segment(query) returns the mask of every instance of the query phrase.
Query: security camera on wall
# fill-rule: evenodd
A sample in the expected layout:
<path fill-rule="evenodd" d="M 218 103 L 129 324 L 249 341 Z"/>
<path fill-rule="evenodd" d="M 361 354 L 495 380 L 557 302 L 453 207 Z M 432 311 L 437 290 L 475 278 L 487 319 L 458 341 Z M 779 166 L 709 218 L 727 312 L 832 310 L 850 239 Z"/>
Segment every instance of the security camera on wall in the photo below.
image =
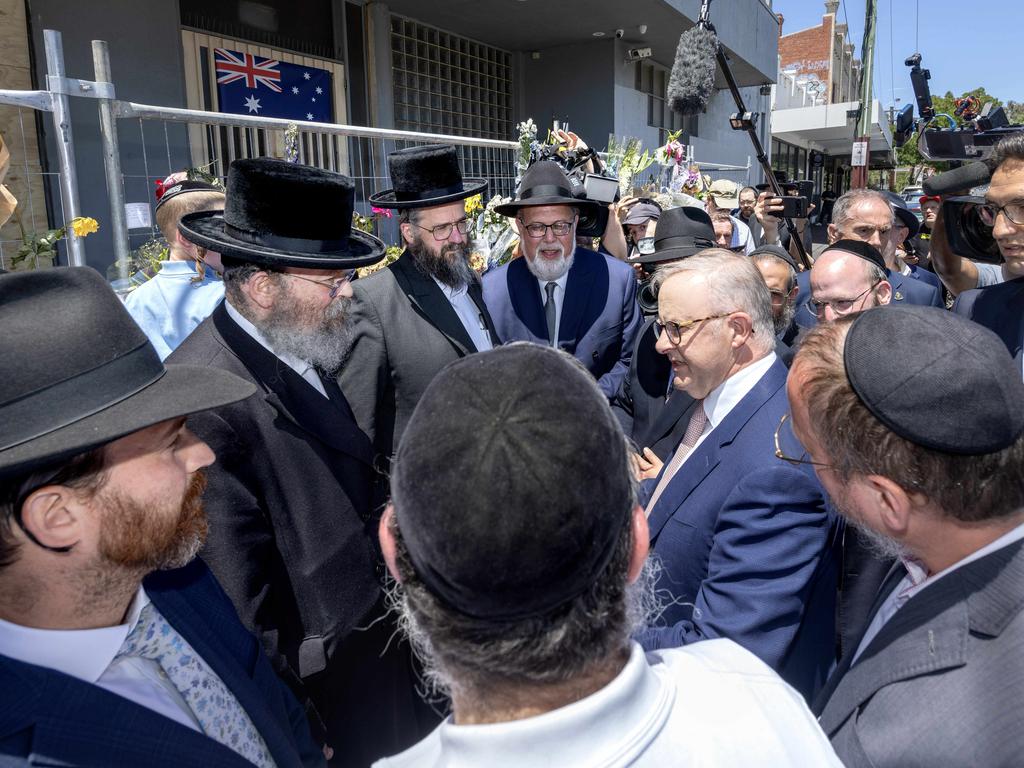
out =
<path fill-rule="evenodd" d="M 631 63 L 652 57 L 652 50 L 649 46 L 644 48 L 636 48 L 628 49 L 626 57 L 626 62 Z"/>
<path fill-rule="evenodd" d="M 614 35 L 616 39 L 622 39 L 624 36 L 624 30 L 622 29 L 616 29 Z"/>

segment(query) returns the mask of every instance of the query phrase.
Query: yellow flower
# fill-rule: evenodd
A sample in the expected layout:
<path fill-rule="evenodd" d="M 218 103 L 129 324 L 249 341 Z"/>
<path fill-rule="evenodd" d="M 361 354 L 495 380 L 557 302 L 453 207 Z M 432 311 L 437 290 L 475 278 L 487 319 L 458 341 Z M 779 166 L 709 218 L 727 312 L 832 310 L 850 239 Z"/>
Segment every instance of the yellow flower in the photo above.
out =
<path fill-rule="evenodd" d="M 98 231 L 98 222 L 94 219 L 90 217 L 77 217 L 71 221 L 71 227 L 74 233 L 78 237 L 86 237 L 87 235 Z"/>
<path fill-rule="evenodd" d="M 475 252 L 469 256 L 469 264 L 471 268 L 475 270 L 478 274 L 482 274 L 487 269 L 487 261 L 482 254 Z"/>
<path fill-rule="evenodd" d="M 467 216 L 475 214 L 483 209 L 482 198 L 482 193 L 474 196 L 470 197 L 465 200 L 464 209 Z"/>

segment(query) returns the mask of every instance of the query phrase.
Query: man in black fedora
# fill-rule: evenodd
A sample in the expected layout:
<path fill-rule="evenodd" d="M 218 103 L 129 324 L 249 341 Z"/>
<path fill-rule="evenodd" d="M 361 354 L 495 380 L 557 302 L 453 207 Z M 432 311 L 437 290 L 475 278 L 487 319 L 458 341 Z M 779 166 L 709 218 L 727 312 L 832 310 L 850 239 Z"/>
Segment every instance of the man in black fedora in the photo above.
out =
<path fill-rule="evenodd" d="M 302 708 L 271 670 L 255 637 L 247 631 L 208 568 L 195 557 L 207 530 L 202 501 L 204 471 L 216 457 L 186 426 L 185 415 L 247 399 L 256 388 L 235 375 L 213 368 L 162 364 L 157 352 L 98 273 L 86 268 L 63 268 L 0 276 L 0 447 L 0 754 L 3 765 L 284 767 L 323 765 L 323 753 L 313 741 Z"/>
<path fill-rule="evenodd" d="M 396 151 L 387 158 L 393 188 L 372 195 L 370 201 L 374 206 L 399 210 L 400 231 L 406 249 L 397 261 L 354 286 L 353 342 L 350 356 L 340 375 L 340 383 L 349 398 L 359 423 L 381 454 L 390 458 L 422 393 L 439 370 L 459 357 L 489 349 L 500 343 L 481 293 L 479 278 L 469 265 L 469 224 L 465 210 L 465 199 L 486 192 L 487 181 L 479 179 L 463 179 L 454 146 L 428 145 Z"/>
<path fill-rule="evenodd" d="M 203 554 L 248 626 L 259 634 L 278 671 L 315 710 L 314 731 L 323 724 L 325 743 L 335 751 L 334 765 L 364 765 L 417 737 L 417 705 L 406 647 L 387 644 L 392 630 L 384 616 L 378 556 L 373 541 L 376 477 L 372 444 L 356 423 L 346 397 L 334 379 L 350 339 L 351 276 L 354 268 L 380 260 L 385 248 L 377 238 L 351 229 L 355 187 L 346 176 L 271 159 L 237 160 L 229 169 L 225 212 L 200 212 L 184 217 L 179 228 L 189 241 L 223 254 L 225 300 L 174 353 L 173 360 L 227 370 L 255 384 L 259 392 L 247 401 L 195 416 L 189 426 L 218 452 L 221 460 L 209 474 L 207 501 L 212 530 Z"/>
<path fill-rule="evenodd" d="M 484 297 L 502 341 L 526 341 L 559 348 L 575 356 L 594 376 L 605 395 L 611 400 L 628 374 L 631 354 L 643 320 L 637 301 L 637 283 L 630 264 L 576 245 L 576 230 L 582 218 L 596 215 L 597 203 L 573 196 L 569 180 L 559 165 L 551 161 L 537 161 L 525 172 L 515 201 L 496 207 L 497 213 L 514 218 L 520 237 L 522 257 L 486 274 L 483 281 Z"/>
<path fill-rule="evenodd" d="M 652 468 L 652 454 L 662 462 L 666 461 L 683 437 L 688 422 L 681 418 L 693 401 L 687 393 L 672 387 L 673 374 L 668 358 L 655 349 L 657 338 L 657 299 L 652 295 L 654 312 L 637 335 L 628 373 L 612 402 L 613 411 L 639 451 L 637 458 L 642 470 Z M 645 273 L 651 276 L 641 291 L 651 291 L 650 282 L 658 270 L 703 250 L 715 247 L 715 233 L 710 217 L 704 210 L 696 207 L 680 207 L 664 211 L 659 219 L 653 240 L 653 251 L 639 256 L 635 261 L 643 265 Z"/>

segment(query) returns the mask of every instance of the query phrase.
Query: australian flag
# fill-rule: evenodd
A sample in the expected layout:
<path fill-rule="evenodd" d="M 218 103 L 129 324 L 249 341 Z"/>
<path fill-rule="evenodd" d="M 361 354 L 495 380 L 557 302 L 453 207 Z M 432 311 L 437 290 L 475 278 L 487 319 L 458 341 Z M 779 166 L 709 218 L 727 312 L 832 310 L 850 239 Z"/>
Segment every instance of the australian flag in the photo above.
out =
<path fill-rule="evenodd" d="M 290 63 L 215 47 L 215 55 L 219 109 L 223 113 L 245 114 L 288 119 L 298 122 L 333 122 L 331 73 L 323 69 Z"/>

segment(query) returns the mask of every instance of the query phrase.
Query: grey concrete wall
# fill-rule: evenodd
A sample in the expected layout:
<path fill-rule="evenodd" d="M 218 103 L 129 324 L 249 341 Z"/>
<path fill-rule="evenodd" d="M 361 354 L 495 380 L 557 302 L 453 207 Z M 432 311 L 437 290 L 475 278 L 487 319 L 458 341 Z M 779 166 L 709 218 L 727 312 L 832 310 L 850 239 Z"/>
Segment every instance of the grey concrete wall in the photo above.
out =
<path fill-rule="evenodd" d="M 733 131 L 729 124 L 729 116 L 736 112 L 735 102 L 728 90 L 721 90 L 713 97 L 705 113 L 698 117 L 698 136 L 693 141 L 696 161 L 736 165 L 745 165 L 749 156 L 752 165 L 750 179 L 751 184 L 760 182 L 763 176 L 757 163 L 753 145 L 745 131 Z M 740 88 L 747 110 L 753 112 L 767 112 L 770 98 L 759 94 L 756 87 Z M 759 138 L 767 152 L 770 144 L 770 135 L 767 128 L 768 114 L 759 116 Z M 739 173 L 720 174 L 735 181 L 742 181 L 744 177 Z"/>
<path fill-rule="evenodd" d="M 119 99 L 173 107 L 186 107 L 178 4 L 176 0 L 28 0 L 37 82 L 45 84 L 44 28 L 62 31 L 66 76 L 94 80 L 91 41 L 98 38 L 108 42 L 116 94 Z M 97 103 L 91 99 L 73 98 L 71 105 L 82 215 L 92 216 L 100 222 L 100 230 L 85 240 L 88 263 L 104 273 L 113 260 L 110 232 L 110 212 L 103 167 Z M 144 139 L 137 122 L 119 121 L 121 160 L 127 202 L 154 202 L 153 180 L 190 164 L 185 127 L 168 124 L 166 137 L 161 123 L 147 124 Z M 56 173 L 56 155 L 50 122 L 43 120 L 49 170 Z M 60 212 L 59 192 L 51 190 L 51 210 Z M 146 163 L 151 179 L 143 178 Z"/>
<path fill-rule="evenodd" d="M 597 40 L 583 43 L 540 51 L 540 60 L 534 60 L 528 52 L 523 58 L 522 76 L 524 112 L 516 119 L 521 120 L 531 116 L 538 126 L 538 137 L 543 139 L 553 117 L 560 120 L 568 119 L 571 130 L 585 139 L 593 147 L 604 148 L 608 135 L 615 127 L 614 92 L 608 85 L 614 77 L 615 40 Z"/>

